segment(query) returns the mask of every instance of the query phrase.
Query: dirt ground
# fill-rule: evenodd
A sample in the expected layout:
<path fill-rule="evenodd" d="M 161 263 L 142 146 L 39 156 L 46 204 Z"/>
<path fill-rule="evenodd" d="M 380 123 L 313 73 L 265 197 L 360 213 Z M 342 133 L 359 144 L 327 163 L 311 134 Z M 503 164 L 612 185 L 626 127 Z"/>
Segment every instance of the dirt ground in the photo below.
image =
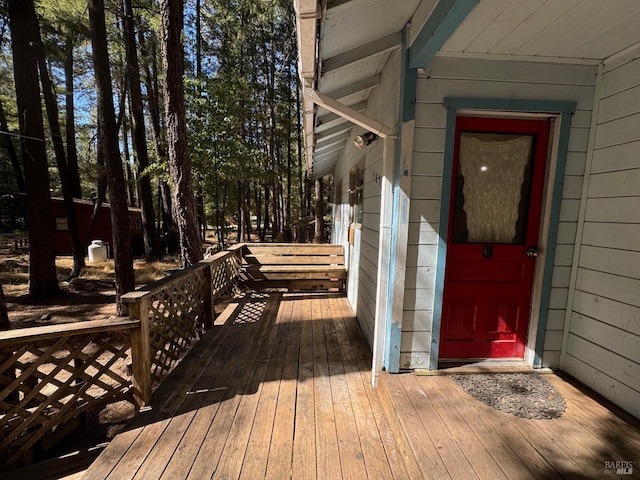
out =
<path fill-rule="evenodd" d="M 88 263 L 80 276 L 70 282 L 65 281 L 72 269 L 72 258 L 68 256 L 58 256 L 56 262 L 59 282 L 62 293 L 60 297 L 46 302 L 35 302 L 28 297 L 28 282 L 29 258 L 27 249 L 16 249 L 11 245 L 0 245 L 0 281 L 4 291 L 12 329 L 89 320 L 101 320 L 115 317 L 115 293 L 114 284 L 115 278 L 113 260 L 95 263 Z M 161 279 L 165 276 L 167 270 L 179 268 L 181 262 L 176 258 L 168 258 L 158 262 L 147 262 L 143 260 L 134 260 L 136 287 Z"/>

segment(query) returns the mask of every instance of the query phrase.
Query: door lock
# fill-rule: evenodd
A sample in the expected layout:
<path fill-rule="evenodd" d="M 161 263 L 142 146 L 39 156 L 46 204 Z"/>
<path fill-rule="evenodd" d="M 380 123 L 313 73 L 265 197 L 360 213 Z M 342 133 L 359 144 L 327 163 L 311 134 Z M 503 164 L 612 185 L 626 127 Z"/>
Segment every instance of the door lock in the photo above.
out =
<path fill-rule="evenodd" d="M 531 258 L 535 258 L 538 257 L 541 252 L 540 251 L 537 247 L 528 247 L 526 251 L 526 253 L 527 257 Z"/>

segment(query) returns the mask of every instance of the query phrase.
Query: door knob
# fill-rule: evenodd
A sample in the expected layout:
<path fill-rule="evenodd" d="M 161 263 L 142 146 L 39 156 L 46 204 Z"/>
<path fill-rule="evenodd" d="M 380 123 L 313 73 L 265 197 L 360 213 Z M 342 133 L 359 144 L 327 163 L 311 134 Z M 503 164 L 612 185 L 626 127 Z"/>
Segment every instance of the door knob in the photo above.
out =
<path fill-rule="evenodd" d="M 540 250 L 536 247 L 528 247 L 526 251 L 526 253 L 527 257 L 534 258 L 538 257 L 540 253 Z"/>

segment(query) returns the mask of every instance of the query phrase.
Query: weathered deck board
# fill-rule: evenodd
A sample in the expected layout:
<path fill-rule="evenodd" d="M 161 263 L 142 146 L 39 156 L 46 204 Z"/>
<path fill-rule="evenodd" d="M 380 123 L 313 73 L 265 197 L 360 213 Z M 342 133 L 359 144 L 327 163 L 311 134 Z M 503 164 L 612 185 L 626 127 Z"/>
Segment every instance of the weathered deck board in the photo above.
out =
<path fill-rule="evenodd" d="M 130 430 L 117 437 L 87 472 L 86 478 L 241 478 L 250 479 L 273 478 L 394 478 L 407 478 L 406 474 L 382 411 L 372 412 L 378 395 L 368 384 L 371 358 L 367 346 L 344 296 L 339 294 L 301 294 L 270 294 L 264 311 L 257 312 L 255 300 L 241 301 L 213 339 L 205 335 L 206 349 L 199 345 L 183 362 L 168 380 L 169 392 L 162 385 L 156 393 L 150 411 L 139 416 Z"/>
<path fill-rule="evenodd" d="M 416 376 L 412 374 L 394 375 L 382 374 L 383 383 L 397 413 L 399 444 L 409 443 L 412 454 L 424 478 L 580 478 L 640 478 L 640 473 L 635 468 L 640 459 L 640 422 L 625 414 L 608 408 L 590 392 L 580 390 L 563 378 L 553 375 L 546 376 L 565 397 L 567 408 L 563 416 L 553 420 L 529 420 L 498 411 L 474 399 L 461 390 L 449 376 Z M 615 471 L 606 470 L 606 462 L 634 461 L 634 475 L 617 476 Z"/>
<path fill-rule="evenodd" d="M 203 338 L 156 392 L 150 409 L 137 417 L 128 430 L 115 438 L 88 470 L 84 478 L 99 479 L 193 478 L 296 479 L 351 478 L 355 479 L 480 478 L 502 479 L 617 478 L 605 469 L 604 461 L 640 461 L 640 429 L 636 420 L 614 412 L 571 383 L 552 375 L 547 377 L 567 399 L 567 411 L 561 419 L 550 421 L 525 420 L 498 412 L 465 394 L 448 376 L 424 377 L 382 374 L 379 389 L 370 387 L 371 353 L 343 294 L 292 293 L 284 294 L 253 294 L 230 306 L 225 323 Z"/>
<path fill-rule="evenodd" d="M 261 479 L 265 477 L 274 425 L 274 421 L 269 420 L 275 418 L 278 396 L 289 337 L 291 329 L 292 309 L 292 302 L 286 302 L 281 305 L 281 312 L 278 316 L 279 321 L 275 344 L 267 364 L 266 377 L 269 381 L 263 382 L 260 388 L 260 397 L 257 404 L 249 437 L 246 442 L 246 451 L 242 465 L 242 473 L 241 478 L 248 479 Z M 220 474 L 220 469 L 215 473 Z M 231 474 L 228 478 L 234 478 Z M 236 472 L 235 478 L 239 476 Z"/>
<path fill-rule="evenodd" d="M 290 477 L 294 434 L 294 427 L 296 415 L 296 392 L 298 373 L 298 362 L 300 354 L 301 334 L 301 322 L 292 320 L 301 318 L 301 302 L 289 302 L 292 309 L 291 325 L 279 387 L 271 437 L 268 452 L 266 473 L 265 477 L 276 480 Z M 247 467 L 246 473 L 243 469 L 243 476 L 253 476 L 253 472 Z"/>
<path fill-rule="evenodd" d="M 323 319 L 319 300 L 315 297 L 312 301 L 312 325 L 315 405 L 316 452 L 317 474 L 319 478 L 339 478 L 341 469 L 336 428 L 336 421 L 334 413 L 334 403 L 329 376 L 328 358 L 324 341 Z"/>
<path fill-rule="evenodd" d="M 341 350 L 337 338 L 336 327 L 329 302 L 322 302 L 321 307 L 322 323 L 328 361 L 328 370 L 333 403 L 343 408 L 334 408 L 336 432 L 339 448 L 339 455 L 342 474 L 343 478 L 366 478 L 366 469 L 362 452 L 365 446 L 360 437 L 355 437 L 353 432 L 358 432 L 356 417 L 348 385 L 347 377 L 345 373 L 345 366 L 350 361 Z"/>
<path fill-rule="evenodd" d="M 370 379 L 369 367 L 371 360 L 368 348 L 363 342 L 359 341 L 361 335 L 356 324 L 350 321 L 352 314 L 347 305 L 334 297 L 330 300 L 331 313 L 338 343 L 343 358 L 346 379 L 355 419 L 356 425 L 367 473 L 380 479 L 399 478 L 409 478 L 403 464 L 400 459 L 396 444 L 378 400 L 377 393 L 372 390 L 369 383 Z M 355 327 L 349 339 L 349 326 Z M 378 435 L 382 441 L 378 441 Z"/>
<path fill-rule="evenodd" d="M 245 419 L 241 417 L 236 418 L 240 404 L 244 396 L 254 394 L 254 388 L 263 369 L 263 358 L 265 354 L 269 355 L 275 333 L 275 307 L 268 302 L 264 314 L 253 313 L 249 314 L 246 319 L 241 319 L 240 324 L 258 325 L 258 333 L 255 337 L 251 347 L 243 352 L 238 352 L 241 358 L 236 371 L 225 390 L 225 396 L 207 432 L 187 478 L 199 479 L 212 477 L 215 472 L 228 439 L 230 435 L 236 435 L 235 431 L 231 433 L 234 425 L 238 428 L 242 426 Z"/>
<path fill-rule="evenodd" d="M 474 432 L 477 442 L 482 445 L 491 458 L 498 466 L 499 470 L 495 473 L 496 477 L 504 474 L 509 479 L 513 478 L 528 479 L 532 480 L 536 478 L 530 471 L 526 464 L 512 448 L 510 444 L 501 438 L 496 431 L 497 426 L 484 417 L 481 412 L 477 411 L 474 405 L 469 403 L 463 392 L 457 389 L 452 391 L 445 378 L 432 382 L 433 390 L 439 395 L 437 402 L 440 403 L 444 397 L 450 415 L 457 416 L 466 423 L 466 428 L 464 425 L 460 426 Z"/>
<path fill-rule="evenodd" d="M 481 440 L 473 430 L 469 426 L 464 417 L 460 415 L 451 402 L 448 395 L 436 385 L 434 388 L 429 389 L 428 395 L 435 410 L 449 432 L 455 432 L 455 440 L 465 454 L 465 457 L 479 478 L 491 478 L 496 480 L 501 479 L 507 480 L 514 477 L 508 477 L 493 458 L 491 454 L 492 446 L 485 447 Z"/>
<path fill-rule="evenodd" d="M 292 474 L 293 478 L 307 479 L 316 477 L 316 450 L 315 415 L 314 368 L 313 343 L 311 305 L 311 300 L 302 300 L 301 325 L 301 340 L 295 418 L 293 433 L 293 445 Z"/>

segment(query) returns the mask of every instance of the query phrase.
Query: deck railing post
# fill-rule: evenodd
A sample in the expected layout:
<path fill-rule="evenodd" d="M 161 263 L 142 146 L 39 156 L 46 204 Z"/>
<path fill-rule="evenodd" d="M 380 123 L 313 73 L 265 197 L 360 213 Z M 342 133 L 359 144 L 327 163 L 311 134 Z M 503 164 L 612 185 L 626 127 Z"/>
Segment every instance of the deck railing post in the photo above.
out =
<path fill-rule="evenodd" d="M 213 270 L 215 263 L 211 262 L 204 270 L 206 282 L 206 290 L 204 293 L 204 313 L 205 317 L 203 321 L 204 330 L 207 331 L 212 328 L 215 318 L 215 304 L 213 296 L 213 290 L 212 281 L 215 277 Z"/>
<path fill-rule="evenodd" d="M 151 399 L 151 361 L 150 342 L 149 319 L 149 307 L 147 298 L 140 298 L 136 302 L 129 304 L 129 315 L 132 320 L 139 320 L 139 326 L 131 332 L 132 377 L 133 391 L 134 401 L 138 409 L 149 403 Z"/>

